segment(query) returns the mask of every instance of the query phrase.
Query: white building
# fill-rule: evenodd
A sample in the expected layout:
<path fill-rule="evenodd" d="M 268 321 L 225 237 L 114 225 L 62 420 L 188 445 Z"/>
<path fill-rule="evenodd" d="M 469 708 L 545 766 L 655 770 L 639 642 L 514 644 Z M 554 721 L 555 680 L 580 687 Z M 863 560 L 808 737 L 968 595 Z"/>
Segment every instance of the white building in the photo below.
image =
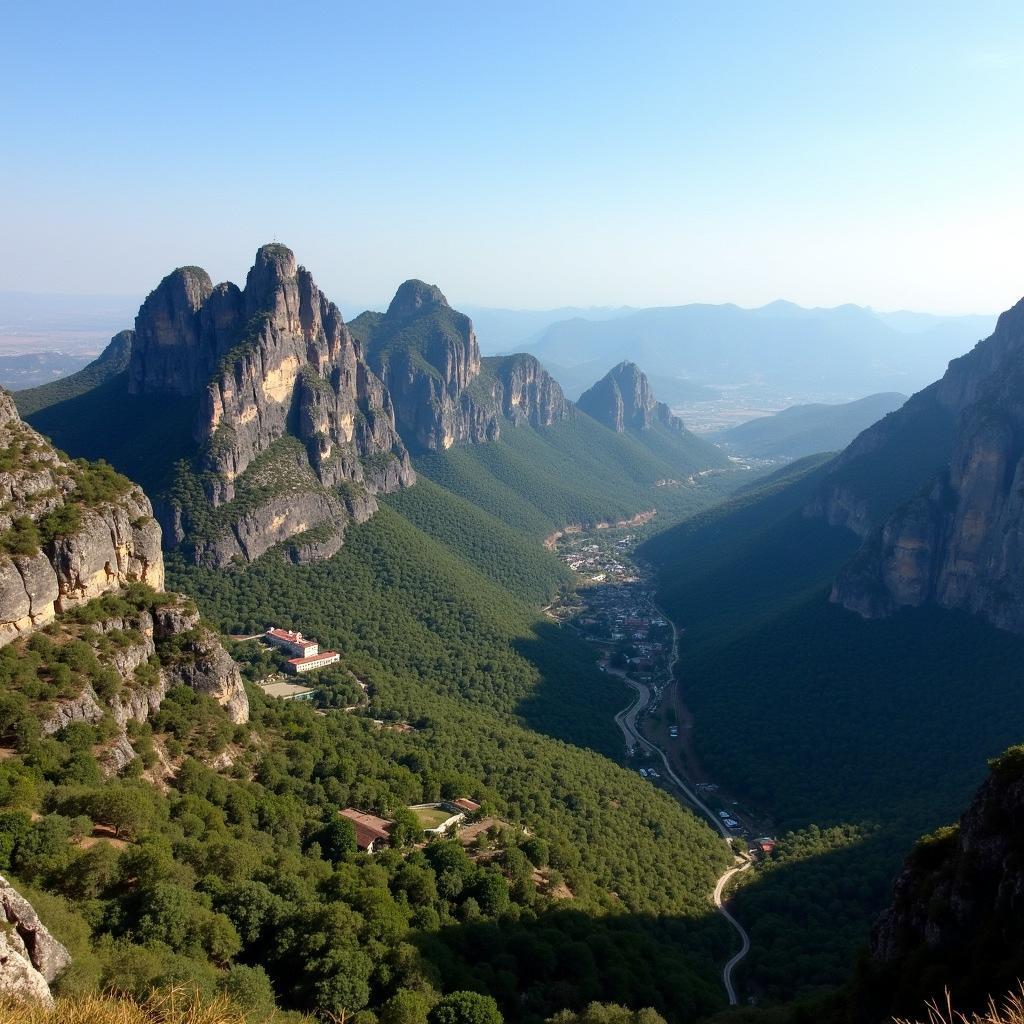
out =
<path fill-rule="evenodd" d="M 318 654 L 319 650 L 318 643 L 302 636 L 301 632 L 293 632 L 271 627 L 266 630 L 264 636 L 268 643 L 283 649 L 298 658 L 304 658 Z"/>
<path fill-rule="evenodd" d="M 302 674 L 336 663 L 340 660 L 340 655 L 333 651 L 323 651 L 307 656 L 289 659 L 286 665 L 288 671 L 295 674 Z"/>

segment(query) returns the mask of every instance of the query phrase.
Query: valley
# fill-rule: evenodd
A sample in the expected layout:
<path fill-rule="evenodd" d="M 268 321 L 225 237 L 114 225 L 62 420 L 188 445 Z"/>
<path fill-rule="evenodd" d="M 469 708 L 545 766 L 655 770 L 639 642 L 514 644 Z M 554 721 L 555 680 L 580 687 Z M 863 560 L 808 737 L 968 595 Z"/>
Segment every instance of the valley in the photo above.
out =
<path fill-rule="evenodd" d="M 682 701 L 679 669 L 679 628 L 665 618 L 655 602 L 655 583 L 650 569 L 632 560 L 638 537 L 627 529 L 640 525 L 636 521 L 601 525 L 589 530 L 573 528 L 545 540 L 581 581 L 566 598 L 554 601 L 544 610 L 563 627 L 580 633 L 595 649 L 600 671 L 618 678 L 636 693 L 636 698 L 614 716 L 624 738 L 626 758 L 644 779 L 666 790 L 719 831 L 735 858 L 716 881 L 711 900 L 740 938 L 740 948 L 723 967 L 723 985 L 731 1006 L 740 1002 L 732 976 L 751 948 L 749 933 L 724 904 L 723 894 L 731 879 L 774 851 L 775 842 L 763 820 L 742 807 L 699 769 L 692 742 L 693 717 Z M 664 703 L 665 713 L 657 713 Z"/>
<path fill-rule="evenodd" d="M 155 498 L 130 520 L 150 546 L 145 565 L 195 605 L 179 632 L 162 638 L 142 674 L 149 697 L 111 739 L 103 700 L 134 681 L 148 618 L 101 626 L 96 651 L 123 667 L 117 681 L 98 663 L 88 692 L 47 638 L 75 638 L 117 609 L 89 610 L 81 622 L 57 592 L 49 621 L 25 559 L 44 549 L 74 590 L 79 578 L 129 584 L 65 549 L 83 513 L 57 510 L 31 474 L 47 444 L 24 425 L 7 458 L 31 457 L 2 541 L 10 567 L 4 627 L 22 649 L 46 658 L 39 683 L 19 681 L 46 739 L 8 727 L 0 773 L 10 809 L 7 867 L 70 918 L 82 971 L 132 993 L 194 961 L 188 981 L 209 996 L 258 966 L 261 997 L 290 1012 L 389 1013 L 395 1002 L 485 992 L 508 1022 L 535 1024 L 595 1000 L 655 1009 L 675 1024 L 743 1003 L 772 1010 L 796 1000 L 837 999 L 914 838 L 950 819 L 980 779 L 984 756 L 1015 741 L 1020 637 L 956 606 L 906 607 L 905 536 L 923 559 L 959 543 L 945 498 L 920 496 L 957 442 L 951 404 L 972 402 L 978 385 L 958 378 L 913 397 L 835 456 L 814 453 L 768 472 L 697 437 L 656 395 L 640 366 L 618 362 L 573 404 L 533 356 L 481 357 L 472 322 L 433 285 L 407 280 L 386 309 L 345 321 L 288 248 L 261 246 L 243 289 L 186 266 L 166 276 L 100 358 L 72 377 L 16 396 L 24 416 L 80 460 L 64 471 L 86 500 L 135 486 L 120 473 L 140 475 Z M 299 687 L 273 675 L 286 666 L 250 640 L 272 626 L 323 645 Z M 422 833 L 454 799 L 468 801 L 502 829 L 477 828 L 470 845 Z M 127 858 L 86 887 L 99 912 L 87 919 L 75 903 L 84 856 Z M 123 837 L 108 806 L 125 788 L 152 807 Z M 997 575 L 982 609 L 999 623 L 1014 621 Z M 225 638 L 215 685 L 206 681 L 212 631 Z M 128 875 L 145 844 L 163 844 L 151 869 Z M 980 492 L 971 460 L 957 485 L 969 505 Z M 942 594 L 952 604 L 969 592 L 954 573 Z M 120 967 L 125 956 L 149 958 L 131 982 Z"/>

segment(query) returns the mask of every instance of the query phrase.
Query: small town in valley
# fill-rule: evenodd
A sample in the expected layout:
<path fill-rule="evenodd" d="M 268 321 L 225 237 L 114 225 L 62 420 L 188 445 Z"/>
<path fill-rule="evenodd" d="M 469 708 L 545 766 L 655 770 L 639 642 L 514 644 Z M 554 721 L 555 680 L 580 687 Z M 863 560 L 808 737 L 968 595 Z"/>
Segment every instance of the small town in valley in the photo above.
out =
<path fill-rule="evenodd" d="M 676 629 L 656 604 L 656 585 L 649 570 L 632 557 L 640 536 L 630 527 L 602 527 L 568 530 L 550 538 L 549 546 L 577 576 L 576 588 L 560 596 L 545 611 L 547 616 L 594 645 L 599 671 L 617 676 L 637 694 L 634 702 L 615 717 L 624 737 L 626 758 L 642 777 L 667 790 L 709 819 L 723 836 L 744 844 L 749 858 L 767 857 L 776 847 L 769 822 L 728 794 L 703 771 L 692 742 L 693 721 L 674 671 L 679 639 Z"/>

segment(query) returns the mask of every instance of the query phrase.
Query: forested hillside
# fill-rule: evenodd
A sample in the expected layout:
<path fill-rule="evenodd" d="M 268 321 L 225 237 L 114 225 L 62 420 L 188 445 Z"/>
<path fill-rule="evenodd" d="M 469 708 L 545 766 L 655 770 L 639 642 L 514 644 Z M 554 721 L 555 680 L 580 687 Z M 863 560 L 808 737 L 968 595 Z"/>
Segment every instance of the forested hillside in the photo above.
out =
<path fill-rule="evenodd" d="M 860 539 L 848 529 L 806 514 L 837 473 L 833 462 L 809 459 L 648 541 L 641 552 L 658 566 L 662 605 L 684 630 L 680 669 L 685 701 L 697 720 L 693 742 L 705 768 L 773 820 L 784 837 L 771 866 L 749 878 L 737 901 L 739 915 L 749 923 L 753 944 L 747 981 L 776 998 L 843 981 L 875 915 L 884 904 L 902 853 L 916 837 L 955 816 L 981 778 L 985 760 L 1018 739 L 1024 729 L 1024 707 L 1018 672 L 1024 641 L 967 616 L 933 608 L 902 612 L 890 621 L 873 624 L 827 602 L 832 580 L 858 549 Z M 881 485 L 876 499 L 891 503 L 895 495 Z"/>

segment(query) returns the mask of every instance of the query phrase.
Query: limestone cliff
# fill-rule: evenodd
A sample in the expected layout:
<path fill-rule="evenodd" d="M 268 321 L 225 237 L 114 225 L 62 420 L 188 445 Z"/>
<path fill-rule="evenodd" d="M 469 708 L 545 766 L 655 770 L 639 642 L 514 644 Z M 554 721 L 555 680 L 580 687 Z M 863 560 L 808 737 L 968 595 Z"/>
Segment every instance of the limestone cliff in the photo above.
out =
<path fill-rule="evenodd" d="M 144 492 L 124 478 L 101 467 L 69 460 L 20 420 L 10 395 L 0 390 L 0 646 L 21 634 L 47 625 L 56 615 L 100 595 L 139 581 L 159 591 L 163 586 L 163 561 L 160 546 L 160 530 Z"/>
<path fill-rule="evenodd" d="M 916 1011 L 926 999 L 940 997 L 947 986 L 962 1010 L 1010 989 L 1024 973 L 1024 835 L 1019 824 L 1024 818 L 1024 748 L 1018 746 L 991 763 L 991 772 L 957 826 L 940 830 L 917 844 L 895 884 L 891 905 L 876 923 L 871 936 L 871 964 L 875 978 L 864 994 L 881 996 L 881 1010 Z"/>
<path fill-rule="evenodd" d="M 140 307 L 128 375 L 130 393 L 196 396 L 198 405 L 194 434 L 199 450 L 190 471 L 203 496 L 181 480 L 161 509 L 169 544 L 177 544 L 194 534 L 193 554 L 209 565 L 224 565 L 231 557 L 254 558 L 276 543 L 313 527 L 333 525 L 340 534 L 349 520 L 370 514 L 376 507 L 372 495 L 410 485 L 415 479 L 406 448 L 398 434 L 391 398 L 381 380 L 371 371 L 337 307 L 326 298 L 286 246 L 275 244 L 261 247 L 243 289 L 229 283 L 214 286 L 206 272 L 194 267 L 180 268 L 167 277 Z M 297 471 L 281 484 L 302 480 L 309 484 L 286 499 L 284 488 L 244 481 L 248 470 L 286 437 L 301 442 Z M 340 484 L 358 489 L 363 495 L 353 504 L 330 492 Z M 243 490 L 247 501 L 231 506 Z M 225 509 L 211 520 L 208 509 Z"/>
<path fill-rule="evenodd" d="M 647 431 L 652 429 L 656 424 L 681 433 L 684 429 L 683 421 L 672 414 L 668 406 L 656 400 L 646 375 L 633 362 L 623 361 L 579 397 L 576 404 L 587 414 L 618 433 Z"/>
<path fill-rule="evenodd" d="M 966 355 L 952 362 L 943 378 L 860 436 L 840 458 L 822 498 L 811 510 L 850 527 L 866 538 L 861 552 L 834 585 L 832 599 L 869 618 L 887 615 L 900 607 L 930 603 L 980 614 L 997 627 L 1024 633 L 1024 301 L 1000 317 L 994 334 Z M 889 508 L 884 499 L 895 493 L 906 497 Z"/>
<path fill-rule="evenodd" d="M 238 670 L 214 635 L 201 624 L 194 606 L 179 595 L 163 595 L 164 567 L 159 527 L 145 494 L 126 478 L 101 465 L 67 459 L 19 418 L 9 394 L 0 393 L 0 645 L 23 644 L 30 635 L 46 626 L 54 636 L 78 639 L 118 631 L 118 645 L 95 644 L 101 668 L 112 670 L 120 682 L 115 692 L 102 701 L 89 682 L 49 702 L 41 717 L 44 732 L 53 733 L 74 721 L 98 722 L 108 712 L 122 732 L 108 750 L 110 771 L 123 767 L 123 731 L 129 720 L 142 721 L 158 707 L 169 687 L 185 684 L 216 699 L 237 724 L 248 719 L 248 704 Z M 118 611 L 106 613 L 99 599 L 119 597 Z M 161 657 L 161 646 L 174 648 L 174 658 Z"/>
<path fill-rule="evenodd" d="M 498 439 L 505 420 L 517 425 L 547 426 L 569 415 L 569 407 L 559 386 L 532 356 L 517 356 L 482 359 L 471 319 L 451 308 L 439 288 L 412 279 L 401 285 L 385 313 L 366 312 L 351 323 L 352 331 L 364 345 L 368 361 L 393 396 L 398 429 L 407 442 L 417 450 L 444 450 L 458 443 L 476 443 Z"/>
<path fill-rule="evenodd" d="M 66 948 L 50 934 L 29 902 L 4 878 L 0 876 L 0 988 L 0 999 L 21 1003 L 39 1003 L 52 1007 L 53 1001 L 49 986 L 72 962 Z"/>

